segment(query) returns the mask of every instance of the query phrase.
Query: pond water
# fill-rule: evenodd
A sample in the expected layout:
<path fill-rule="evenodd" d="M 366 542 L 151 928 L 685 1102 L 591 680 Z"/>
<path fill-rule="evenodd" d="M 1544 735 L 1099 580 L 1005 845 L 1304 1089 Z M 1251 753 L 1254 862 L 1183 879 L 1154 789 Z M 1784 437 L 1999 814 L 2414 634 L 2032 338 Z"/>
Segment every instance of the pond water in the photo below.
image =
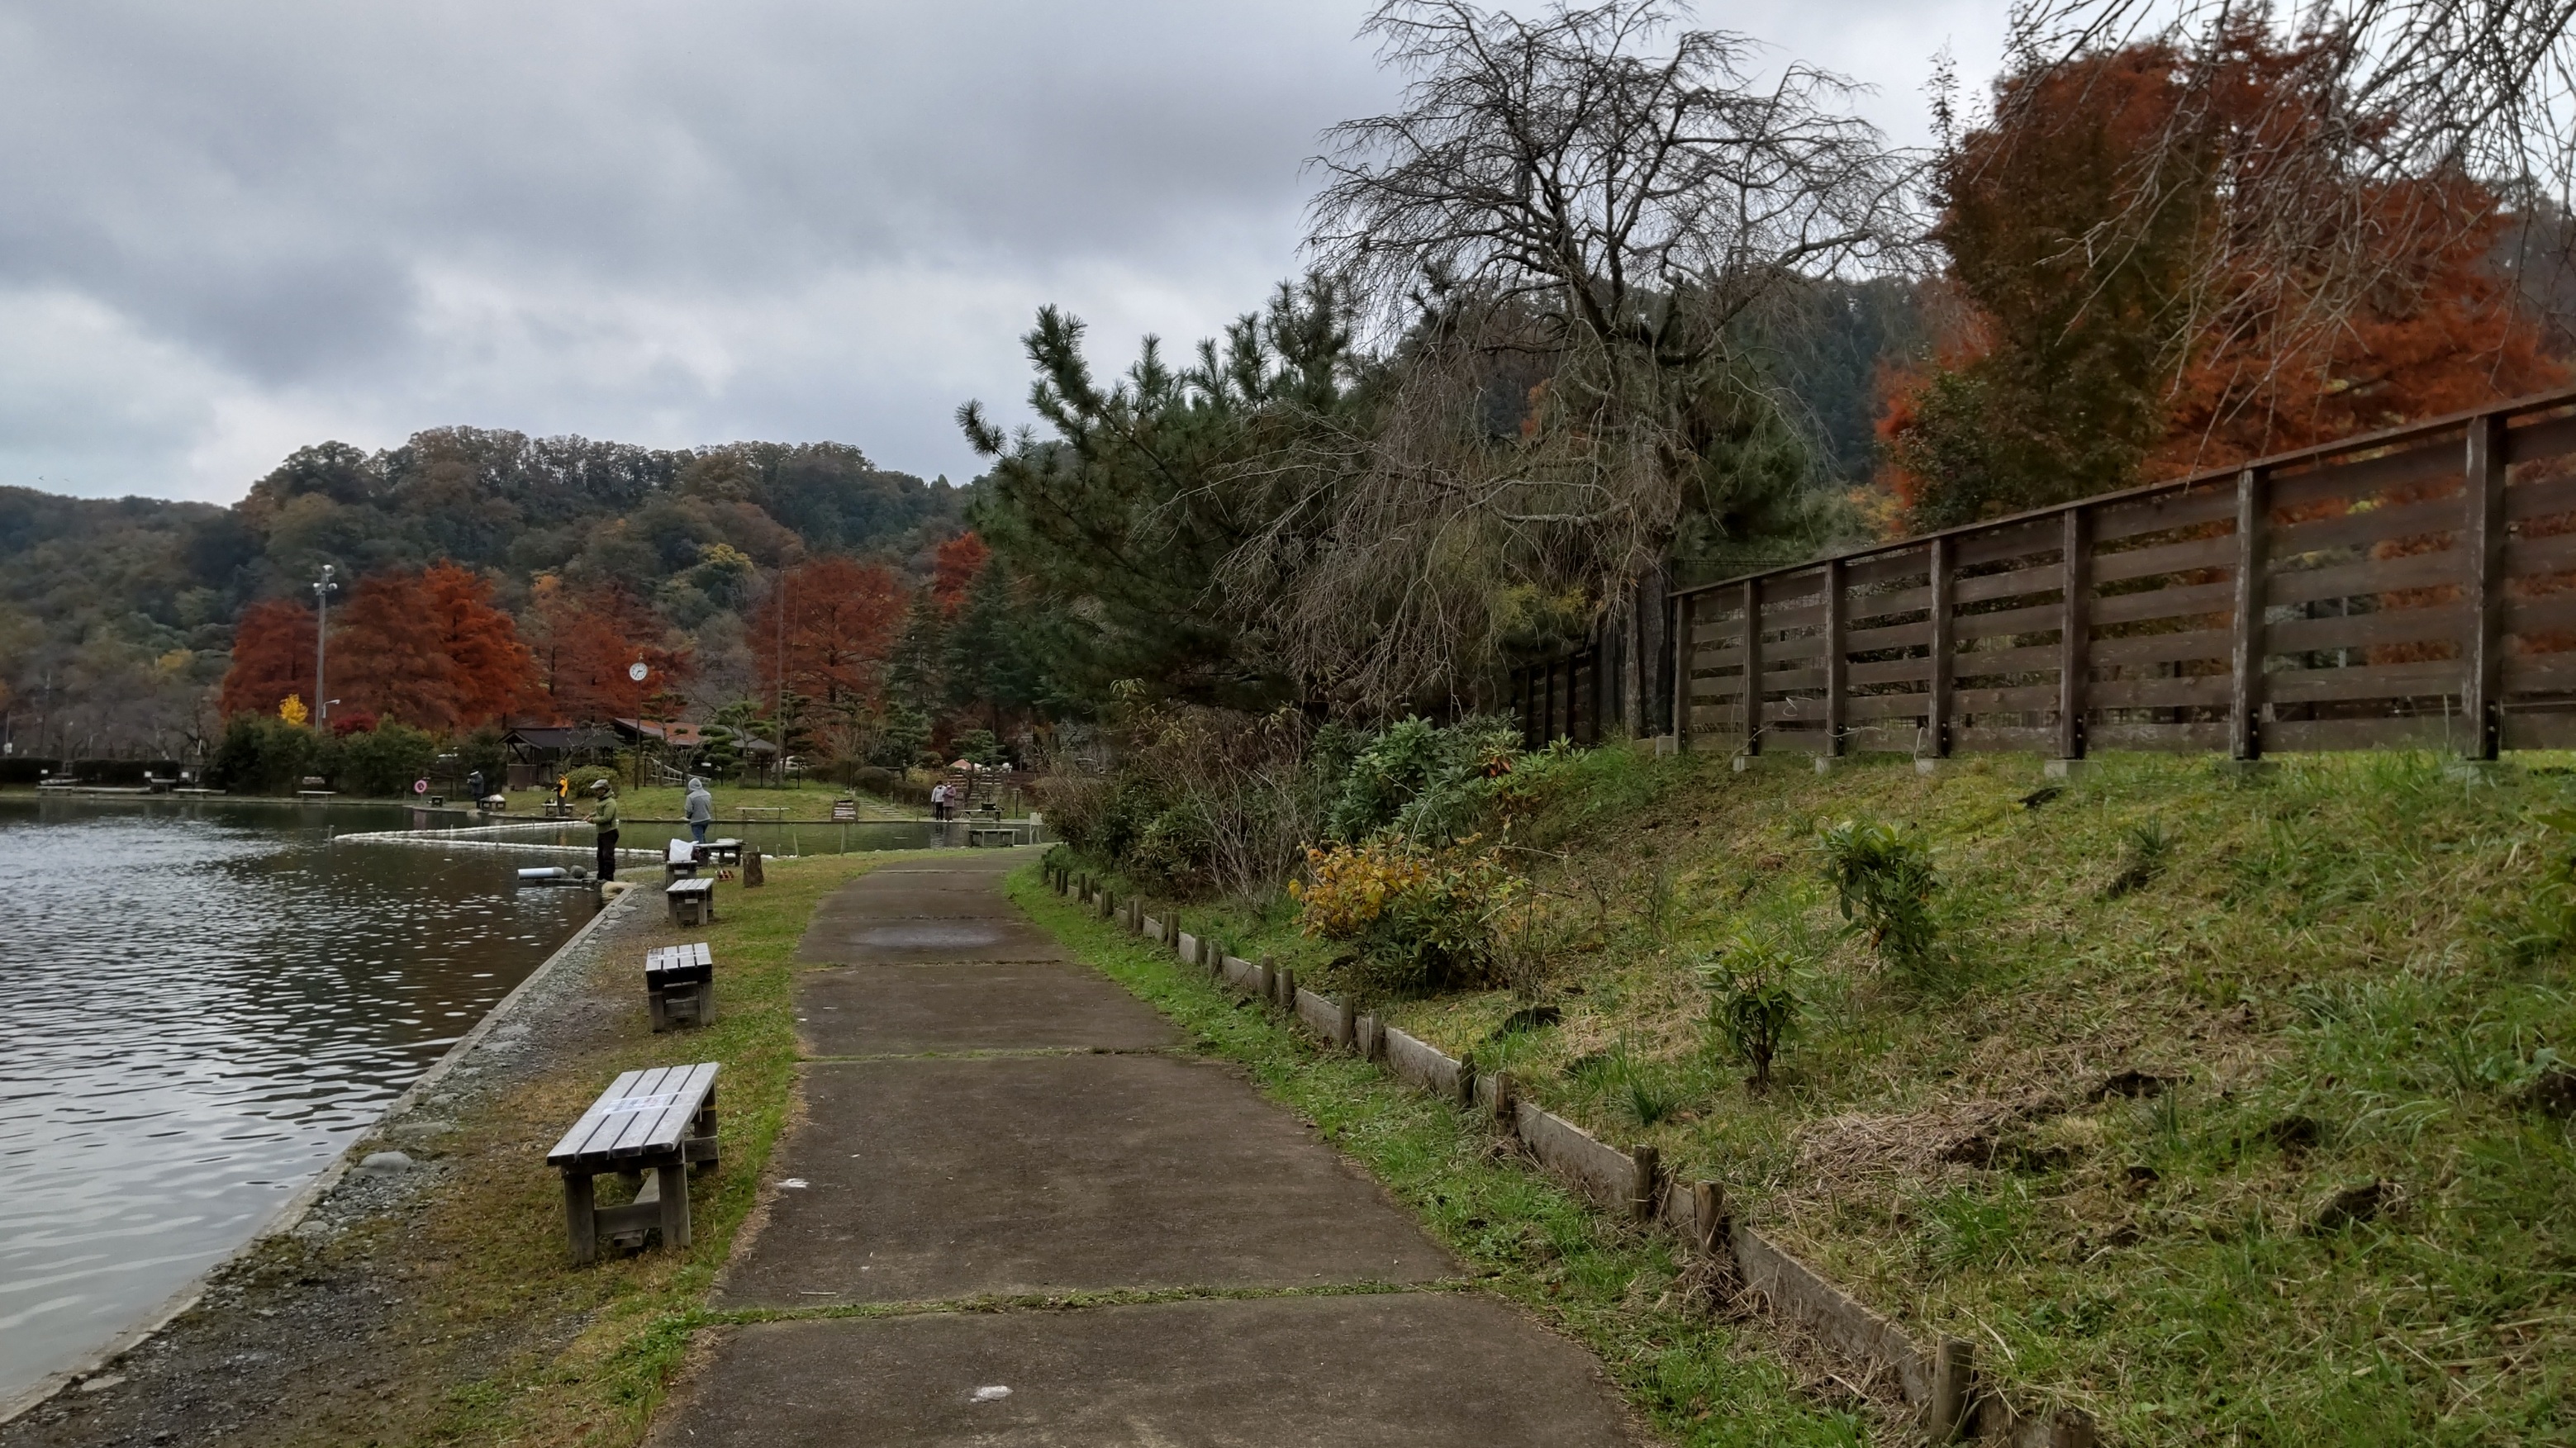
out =
<path fill-rule="evenodd" d="M 410 827 L 409 809 L 208 802 L 90 802 L 0 797 L 7 1020 L 0 1037 L 0 1400 L 83 1358 L 232 1249 L 379 1117 L 385 1106 L 596 910 L 589 891 L 516 888 L 517 865 L 553 862 L 539 856 L 329 843 L 333 834 Z"/>

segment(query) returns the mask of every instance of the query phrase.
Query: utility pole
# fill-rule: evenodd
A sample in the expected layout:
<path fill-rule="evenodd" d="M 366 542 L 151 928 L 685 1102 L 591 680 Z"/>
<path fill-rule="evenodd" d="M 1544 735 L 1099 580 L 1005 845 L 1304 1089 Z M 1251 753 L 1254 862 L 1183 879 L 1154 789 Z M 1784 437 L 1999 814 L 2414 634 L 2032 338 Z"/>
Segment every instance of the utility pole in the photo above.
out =
<path fill-rule="evenodd" d="M 786 732 L 784 705 L 786 663 L 784 649 L 784 639 L 788 599 L 788 566 L 782 561 L 778 579 L 777 641 L 776 646 L 777 665 L 776 698 L 774 705 L 774 727 L 778 748 L 773 764 L 777 772 L 776 783 L 783 786 Z"/>
<path fill-rule="evenodd" d="M 336 589 L 334 565 L 322 564 L 319 578 L 313 586 L 317 599 L 316 683 L 311 719 L 316 733 L 328 734 L 328 699 L 326 687 L 327 647 L 327 602 L 329 594 Z"/>

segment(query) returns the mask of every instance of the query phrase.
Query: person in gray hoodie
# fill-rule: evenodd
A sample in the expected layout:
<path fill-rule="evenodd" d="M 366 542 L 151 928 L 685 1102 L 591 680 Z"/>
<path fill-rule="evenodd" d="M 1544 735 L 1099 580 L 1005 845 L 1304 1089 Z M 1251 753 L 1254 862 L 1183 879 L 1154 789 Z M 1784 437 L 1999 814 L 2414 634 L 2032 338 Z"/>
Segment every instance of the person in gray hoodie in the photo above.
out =
<path fill-rule="evenodd" d="M 684 817 L 691 830 L 693 841 L 703 844 L 713 819 L 712 799 L 704 779 L 692 776 L 687 779 L 687 791 L 684 802 Z"/>

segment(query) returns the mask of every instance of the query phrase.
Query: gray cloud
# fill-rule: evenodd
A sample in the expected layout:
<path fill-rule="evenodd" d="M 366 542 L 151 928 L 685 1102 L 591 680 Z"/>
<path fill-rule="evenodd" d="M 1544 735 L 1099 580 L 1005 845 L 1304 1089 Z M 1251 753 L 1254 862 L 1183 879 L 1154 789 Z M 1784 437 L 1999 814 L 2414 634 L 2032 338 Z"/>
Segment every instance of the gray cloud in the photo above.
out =
<path fill-rule="evenodd" d="M 1324 125 L 1390 104 L 1396 87 L 1353 37 L 1364 3 L 1059 5 L 1013 0 L 894 5 L 799 0 L 237 4 L 0 2 L 0 376 L 0 483 L 230 499 L 290 447 L 327 436 L 382 446 L 420 427 L 458 421 L 674 445 L 750 436 L 854 441 L 891 466 L 962 476 L 973 468 L 947 417 L 969 395 L 1013 410 L 1026 384 L 1016 338 L 1040 303 L 1061 302 L 1092 321 L 1106 361 L 1122 361 L 1140 331 L 1186 340 L 1212 331 L 1295 268 L 1303 161 Z M 1992 54 L 1990 5 L 1849 0 L 1833 6 L 1709 5 L 1703 18 L 1882 84 L 1872 112 L 1914 130 L 1929 53 L 1950 35 L 1970 63 Z"/>

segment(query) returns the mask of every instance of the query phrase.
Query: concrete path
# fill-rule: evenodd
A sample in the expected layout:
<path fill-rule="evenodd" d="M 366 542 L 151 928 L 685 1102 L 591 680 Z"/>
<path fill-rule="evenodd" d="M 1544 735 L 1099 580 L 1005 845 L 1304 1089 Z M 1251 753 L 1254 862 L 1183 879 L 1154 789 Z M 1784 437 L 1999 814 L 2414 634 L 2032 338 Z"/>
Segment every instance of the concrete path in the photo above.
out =
<path fill-rule="evenodd" d="M 801 1113 L 772 1158 L 766 1219 L 738 1250 L 714 1297 L 718 1308 L 810 1309 L 863 1304 L 916 1304 L 902 1315 L 774 1322 L 716 1332 L 648 1440 L 655 1445 L 1025 1444 L 1436 1445 L 1610 1445 L 1635 1440 L 1591 1357 L 1492 1299 L 1454 1288 L 1458 1268 L 1380 1188 L 1234 1070 L 1184 1054 L 1169 1022 L 1112 982 L 1077 964 L 1003 898 L 998 880 L 1026 855 L 998 852 L 882 866 L 827 900 L 800 946 Z M 1168 1300 L 1077 1309 L 955 1310 L 994 1299 L 1116 1290 L 1157 1292 Z"/>

